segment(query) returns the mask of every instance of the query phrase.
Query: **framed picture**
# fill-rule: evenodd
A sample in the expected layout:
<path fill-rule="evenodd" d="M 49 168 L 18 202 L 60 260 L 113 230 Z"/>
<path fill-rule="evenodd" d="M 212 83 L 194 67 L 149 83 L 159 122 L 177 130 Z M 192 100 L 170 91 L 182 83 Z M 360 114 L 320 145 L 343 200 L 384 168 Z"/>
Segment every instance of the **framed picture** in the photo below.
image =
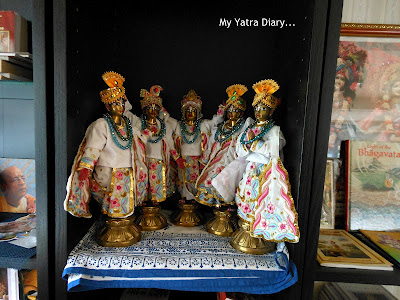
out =
<path fill-rule="evenodd" d="M 31 159 L 0 158 L 0 212 L 29 213 L 36 213 L 36 197 L 35 174 L 35 161 Z"/>
<path fill-rule="evenodd" d="M 400 141 L 400 25 L 358 24 L 346 24 L 342 24 L 342 26 L 338 52 L 331 121 L 328 150 L 328 158 L 339 158 L 342 141 L 351 140 Z"/>
<path fill-rule="evenodd" d="M 324 185 L 323 201 L 321 213 L 320 228 L 327 229 L 334 229 L 335 225 L 335 174 L 334 159 L 328 159 L 326 165 L 326 169 Z"/>
<path fill-rule="evenodd" d="M 380 285 L 364 284 L 352 283 L 330 282 L 326 282 L 323 286 L 319 295 L 318 299 L 343 299 L 356 300 L 363 299 L 367 300 L 371 299 L 388 300 L 393 300 L 398 299 L 382 286 Z"/>
<path fill-rule="evenodd" d="M 317 259 L 321 266 L 346 268 L 369 269 L 393 271 L 393 268 L 391 263 L 344 230 L 339 230 L 321 229 L 319 238 L 317 254 Z"/>
<path fill-rule="evenodd" d="M 346 230 L 353 231 L 363 229 L 365 230 L 388 231 L 400 230 L 400 151 L 400 143 L 381 141 L 367 141 L 351 140 L 346 142 Z"/>

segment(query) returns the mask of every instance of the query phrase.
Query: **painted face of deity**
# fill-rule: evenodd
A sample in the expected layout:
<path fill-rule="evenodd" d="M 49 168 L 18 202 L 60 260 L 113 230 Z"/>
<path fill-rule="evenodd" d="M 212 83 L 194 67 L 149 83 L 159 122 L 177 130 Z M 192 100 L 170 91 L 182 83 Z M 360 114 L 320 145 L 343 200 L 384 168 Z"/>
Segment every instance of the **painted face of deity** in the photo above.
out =
<path fill-rule="evenodd" d="M 235 122 L 243 115 L 243 111 L 239 109 L 232 105 L 231 105 L 228 110 L 227 113 L 227 118 L 231 121 Z"/>
<path fill-rule="evenodd" d="M 107 108 L 111 116 L 117 116 L 121 117 L 125 111 L 125 102 L 126 101 L 122 100 L 113 103 L 107 106 Z"/>
<path fill-rule="evenodd" d="M 335 89 L 338 90 L 338 91 L 343 89 L 345 84 L 345 79 L 344 75 L 340 74 L 336 74 L 335 79 Z"/>
<path fill-rule="evenodd" d="M 256 117 L 257 122 L 263 122 L 267 121 L 269 117 L 271 112 L 271 108 L 262 103 L 260 103 L 254 107 L 255 119 Z"/>
<path fill-rule="evenodd" d="M 391 88 L 391 96 L 394 97 L 400 97 L 400 80 L 394 82 Z"/>
<path fill-rule="evenodd" d="M 197 109 L 195 107 L 191 106 L 190 106 L 186 108 L 184 112 L 185 116 L 185 119 L 187 123 L 192 123 L 196 121 L 197 119 Z"/>
<path fill-rule="evenodd" d="M 159 114 L 161 107 L 155 104 L 153 104 L 146 107 L 145 108 L 145 113 L 149 120 L 150 119 L 155 119 Z"/>

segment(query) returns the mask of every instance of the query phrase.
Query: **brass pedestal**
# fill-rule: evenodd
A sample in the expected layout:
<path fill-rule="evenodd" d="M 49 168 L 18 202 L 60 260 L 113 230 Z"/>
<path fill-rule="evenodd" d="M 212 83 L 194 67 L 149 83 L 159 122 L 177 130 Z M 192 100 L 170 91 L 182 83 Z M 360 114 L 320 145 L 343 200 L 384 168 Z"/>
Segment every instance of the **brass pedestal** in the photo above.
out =
<path fill-rule="evenodd" d="M 180 203 L 179 205 L 180 211 L 179 211 L 173 215 L 172 216 L 172 223 L 177 226 L 192 227 L 199 225 L 201 222 L 201 218 L 197 211 L 197 209 L 198 205 L 194 203 Z"/>
<path fill-rule="evenodd" d="M 142 231 L 151 231 L 158 230 L 163 228 L 167 226 L 167 221 L 165 217 L 161 214 L 161 207 L 157 206 L 146 206 L 142 207 L 142 214 L 137 217 L 136 224 L 139 225 Z"/>
<path fill-rule="evenodd" d="M 238 223 L 240 228 L 233 233 L 230 242 L 231 246 L 237 250 L 249 254 L 253 254 L 260 255 L 268 253 L 274 251 L 277 243 L 272 242 L 268 242 L 260 238 L 255 238 L 250 235 L 250 224 L 241 219 L 240 218 Z"/>
<path fill-rule="evenodd" d="M 226 237 L 228 237 L 232 235 L 236 228 L 236 227 L 232 219 L 232 213 L 228 211 L 221 208 L 217 208 L 213 211 L 215 216 L 206 223 L 206 231 L 215 235 Z"/>
<path fill-rule="evenodd" d="M 107 216 L 105 221 L 105 225 L 100 231 L 97 237 L 97 240 L 100 245 L 106 247 L 125 247 L 130 246 L 136 243 L 140 240 L 141 236 L 141 231 L 139 227 L 134 223 L 135 216 L 131 216 L 127 218 L 112 218 Z"/>

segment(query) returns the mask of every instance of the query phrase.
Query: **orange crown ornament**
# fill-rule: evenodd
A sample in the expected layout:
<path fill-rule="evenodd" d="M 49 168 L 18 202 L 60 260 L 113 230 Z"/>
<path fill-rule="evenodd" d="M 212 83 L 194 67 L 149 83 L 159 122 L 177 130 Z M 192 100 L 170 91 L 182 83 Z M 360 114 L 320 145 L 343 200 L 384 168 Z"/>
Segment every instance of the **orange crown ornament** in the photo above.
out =
<path fill-rule="evenodd" d="M 105 72 L 102 76 L 102 77 L 105 82 L 109 87 L 109 88 L 101 91 L 100 94 L 101 101 L 105 104 L 111 104 L 123 98 L 125 98 L 125 88 L 121 85 L 123 84 L 125 80 L 123 76 L 115 72 L 111 71 L 107 72 Z"/>
<path fill-rule="evenodd" d="M 274 93 L 280 88 L 278 84 L 274 80 L 270 79 L 266 79 L 268 80 L 263 80 L 256 83 L 252 86 L 252 87 L 256 93 L 252 105 L 253 107 L 260 103 L 262 103 L 267 106 L 274 110 L 279 104 L 281 100 L 272 95 Z"/>
<path fill-rule="evenodd" d="M 226 109 L 227 109 L 232 105 L 237 108 L 243 111 L 247 110 L 246 109 L 246 102 L 241 96 L 248 91 L 247 87 L 245 85 L 239 84 L 235 84 L 230 86 L 226 89 L 226 92 L 229 98 L 228 99 L 226 103 Z"/>
<path fill-rule="evenodd" d="M 144 98 L 140 101 L 142 109 L 153 104 L 160 106 L 158 107 L 162 107 L 162 99 L 163 98 L 159 97 L 160 93 L 163 89 L 161 86 L 157 85 L 153 85 L 150 89 L 150 91 L 143 89 L 140 90 L 140 97 Z"/>
<path fill-rule="evenodd" d="M 113 71 L 108 71 L 110 72 L 105 72 L 102 76 L 102 77 L 105 82 L 110 88 L 118 86 L 122 86 L 125 80 L 125 78 L 121 75 Z"/>

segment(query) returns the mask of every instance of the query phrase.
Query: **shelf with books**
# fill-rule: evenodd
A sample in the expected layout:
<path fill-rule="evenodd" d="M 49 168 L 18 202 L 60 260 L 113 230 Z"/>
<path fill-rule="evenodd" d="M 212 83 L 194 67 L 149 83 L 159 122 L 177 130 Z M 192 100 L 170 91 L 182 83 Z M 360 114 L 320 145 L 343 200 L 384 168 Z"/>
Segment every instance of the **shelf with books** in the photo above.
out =
<path fill-rule="evenodd" d="M 336 268 L 324 267 L 320 266 L 316 261 L 315 263 L 315 275 L 314 280 L 317 281 L 344 282 L 371 284 L 396 285 L 400 285 L 400 270 L 398 267 L 394 267 L 392 271 L 361 270 L 361 269 Z"/>

